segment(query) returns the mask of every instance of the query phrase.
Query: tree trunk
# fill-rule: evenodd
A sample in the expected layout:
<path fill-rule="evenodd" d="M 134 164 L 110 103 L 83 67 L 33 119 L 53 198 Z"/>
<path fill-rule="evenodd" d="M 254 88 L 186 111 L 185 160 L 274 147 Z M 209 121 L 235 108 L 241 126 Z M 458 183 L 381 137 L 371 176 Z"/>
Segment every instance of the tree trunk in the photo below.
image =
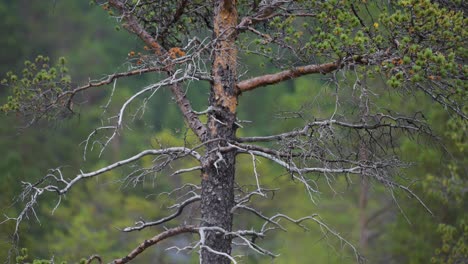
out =
<path fill-rule="evenodd" d="M 359 207 L 360 221 L 359 219 L 360 227 L 360 246 L 361 250 L 365 252 L 367 250 L 369 237 L 368 222 L 367 207 L 369 187 L 369 180 L 366 176 L 362 176 L 364 177 L 361 177 L 361 189 L 359 201 Z"/>
<path fill-rule="evenodd" d="M 360 247 L 363 252 L 366 252 L 368 245 L 369 234 L 368 225 L 368 217 L 367 210 L 369 190 L 369 180 L 368 176 L 363 173 L 361 176 L 361 190 L 359 200 L 359 209 L 360 241 Z M 359 105 L 361 122 L 366 123 L 369 113 L 369 100 L 367 88 L 367 77 L 365 74 L 362 81 L 361 94 L 359 100 Z M 359 161 L 365 163 L 369 161 L 369 151 L 365 141 L 363 138 L 360 138 L 358 154 Z"/>
<path fill-rule="evenodd" d="M 234 204 L 235 151 L 225 152 L 220 152 L 219 147 L 227 146 L 227 141 L 235 138 L 236 124 L 236 112 L 238 92 L 236 89 L 237 75 L 236 69 L 237 51 L 235 46 L 237 18 L 236 1 L 228 0 L 214 0 L 214 37 L 217 41 L 212 64 L 212 76 L 213 80 L 210 93 L 209 103 L 212 110 L 209 112 L 207 126 L 208 126 L 207 151 L 203 159 L 202 178 L 201 207 L 202 227 L 219 227 L 227 231 L 232 231 L 233 216 L 231 210 Z M 230 263 L 230 259 L 220 253 L 231 255 L 231 237 L 227 236 L 221 232 L 207 231 L 202 241 L 201 262 L 205 264 L 210 263 Z"/>

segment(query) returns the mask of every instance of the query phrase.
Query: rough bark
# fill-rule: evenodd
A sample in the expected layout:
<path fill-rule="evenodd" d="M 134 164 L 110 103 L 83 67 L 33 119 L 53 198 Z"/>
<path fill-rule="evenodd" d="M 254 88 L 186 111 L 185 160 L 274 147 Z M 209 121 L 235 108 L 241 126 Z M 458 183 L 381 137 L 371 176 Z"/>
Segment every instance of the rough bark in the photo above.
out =
<path fill-rule="evenodd" d="M 236 80 L 237 75 L 236 70 L 237 51 L 235 46 L 237 17 L 236 1 L 218 0 L 214 2 L 214 38 L 217 39 L 214 53 L 212 69 L 212 83 L 209 101 L 212 110 L 209 114 L 207 126 L 209 135 L 207 140 L 218 139 L 224 139 L 207 144 L 207 153 L 203 159 L 201 205 L 202 227 L 218 226 L 227 231 L 232 231 L 233 216 L 231 210 L 234 204 L 235 151 L 223 153 L 216 150 L 221 146 L 225 146 L 227 141 L 235 138 L 236 124 L 235 126 L 237 101 Z M 231 254 L 231 238 L 219 232 L 210 231 L 205 234 L 204 246 L 208 247 L 215 251 L 227 254 Z M 202 247 L 201 258 L 201 263 L 231 263 L 228 258 Z"/>

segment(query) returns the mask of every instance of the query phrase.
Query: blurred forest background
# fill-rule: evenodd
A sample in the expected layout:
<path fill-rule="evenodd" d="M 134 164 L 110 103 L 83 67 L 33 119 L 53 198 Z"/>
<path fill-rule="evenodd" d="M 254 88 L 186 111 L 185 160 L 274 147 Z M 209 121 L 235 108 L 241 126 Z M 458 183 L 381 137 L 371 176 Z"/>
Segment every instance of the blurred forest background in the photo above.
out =
<path fill-rule="evenodd" d="M 384 84 L 375 83 L 381 86 L 381 100 L 393 108 L 406 108 L 422 111 L 441 141 L 418 138 L 402 137 L 395 139 L 400 153 L 407 161 L 414 162 L 413 166 L 401 171 L 401 181 L 414 181 L 412 187 L 433 212 L 433 217 L 414 199 L 401 192 L 392 193 L 372 181 L 367 189 L 356 177 L 351 181 L 338 177 L 330 182 L 323 182 L 325 192 L 313 203 L 289 177 L 267 162 L 261 164 L 259 170 L 263 180 L 272 187 L 281 187 L 273 201 L 260 201 L 264 211 L 270 213 L 283 212 L 295 217 L 316 213 L 340 234 L 358 247 L 371 263 L 448 263 L 450 259 L 467 260 L 468 251 L 467 160 L 467 123 L 450 116 L 443 108 L 422 96 L 409 97 L 387 92 Z M 84 162 L 82 142 L 94 128 L 116 111 L 112 105 L 153 81 L 150 74 L 120 81 L 109 108 L 97 107 L 107 105 L 112 87 L 87 92 L 78 108 L 78 114 L 69 119 L 55 120 L 23 129 L 21 117 L 0 115 L 0 213 L 14 218 L 21 209 L 15 199 L 20 192 L 22 180 L 40 179 L 49 169 L 61 166 L 88 170 L 102 167 L 106 160 L 111 161 L 132 155 L 152 145 L 164 145 L 183 140 L 185 129 L 182 119 L 169 94 L 163 90 L 150 100 L 145 116 L 135 119 L 132 131 L 113 143 L 111 151 L 104 152 L 104 159 L 98 159 L 96 150 Z M 57 196 L 51 196 L 37 207 L 38 220 L 31 218 L 21 226 L 20 248 L 28 248 L 30 258 L 41 258 L 76 263 L 82 258 L 97 253 L 107 260 L 124 256 L 141 241 L 156 234 L 158 230 L 152 229 L 139 233 L 122 233 L 119 229 L 133 223 L 143 216 L 150 219 L 167 215 L 165 208 L 174 198 L 159 194 L 182 182 L 198 182 L 197 172 L 175 177 L 156 175 L 137 185 L 124 181 L 125 170 L 121 170 L 121 175 L 112 171 L 108 176 L 86 182 L 70 192 L 55 213 L 51 213 L 57 201 Z M 35 1 L 27 0 L 0 0 L 0 74 L 4 77 L 8 71 L 22 71 L 25 60 L 33 60 L 39 55 L 49 56 L 53 62 L 62 56 L 66 57 L 73 85 L 126 69 L 129 51 L 143 52 L 143 44 L 118 26 L 103 10 L 84 1 L 64 0 Z M 315 116 L 317 111 L 330 112 L 334 106 L 336 87 L 328 85 L 317 75 L 283 83 L 272 89 L 262 89 L 243 95 L 239 109 L 240 118 L 252 121 L 255 125 L 246 124 L 239 132 L 245 135 L 263 135 L 267 132 L 284 131 L 294 125 L 294 120 L 278 118 L 288 111 L 302 111 L 303 115 Z M 278 232 L 259 243 L 272 251 L 281 254 L 273 263 L 353 263 L 354 259 L 351 251 L 332 235 L 323 233 L 319 226 L 309 225 L 309 233 L 290 225 L 288 232 Z M 135 263 L 193 263 L 197 257 L 164 250 L 172 245 L 183 246 L 190 242 L 190 237 L 182 236 L 151 249 L 137 259 Z M 0 260 L 6 260 L 15 223 L 8 221 L 0 225 Z M 209 87 L 189 90 L 190 95 L 195 101 L 195 109 L 201 109 Z M 239 160 L 238 165 L 238 177 L 247 177 L 252 162 Z M 249 254 L 244 259 L 245 263 L 272 263 L 270 258 Z M 252 71 L 258 68 L 269 68 L 252 57 L 246 66 Z M 243 219 L 240 214 L 236 221 L 246 227 L 256 225 L 255 219 Z M 0 86 L 0 103 L 4 103 L 8 92 L 4 86 Z M 368 205 L 359 202 L 362 196 L 368 194 Z M 362 233 L 367 234 L 367 240 L 360 237 Z"/>

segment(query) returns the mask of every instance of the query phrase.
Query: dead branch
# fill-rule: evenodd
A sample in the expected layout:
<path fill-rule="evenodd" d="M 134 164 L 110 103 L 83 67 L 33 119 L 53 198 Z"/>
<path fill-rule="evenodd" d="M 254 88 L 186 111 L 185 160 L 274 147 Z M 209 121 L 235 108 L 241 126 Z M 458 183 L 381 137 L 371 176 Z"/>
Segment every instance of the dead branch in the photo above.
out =
<path fill-rule="evenodd" d="M 124 228 L 123 231 L 126 232 L 139 231 L 147 227 L 158 225 L 165 223 L 177 217 L 182 213 L 184 208 L 189 205 L 195 202 L 200 200 L 202 198 L 198 195 L 196 195 L 182 202 L 171 207 L 172 208 L 177 208 L 177 211 L 175 212 L 171 215 L 160 219 L 156 221 L 148 222 L 141 221 L 137 222 L 135 226 Z"/>
<path fill-rule="evenodd" d="M 242 230 L 230 232 L 220 227 L 214 226 L 212 227 L 199 227 L 200 239 L 200 249 L 206 249 L 212 252 L 209 247 L 205 245 L 204 241 L 205 231 L 212 231 L 219 232 L 223 234 L 228 237 L 237 238 L 245 242 L 244 246 L 245 245 L 256 252 L 263 255 L 267 255 L 271 257 L 276 257 L 280 255 L 274 254 L 267 250 L 262 248 L 250 240 L 245 237 L 246 235 L 251 236 L 253 235 L 261 237 L 264 234 L 251 231 Z M 222 255 L 228 257 L 232 262 L 236 263 L 234 259 L 228 255 L 224 253 L 218 252 Z"/>
<path fill-rule="evenodd" d="M 196 166 L 194 167 L 185 169 L 181 169 L 176 171 L 169 176 L 173 176 L 181 174 L 190 172 L 198 170 L 200 170 L 203 168 L 200 166 Z"/>
<path fill-rule="evenodd" d="M 86 173 L 82 173 L 76 176 L 73 180 L 69 181 L 65 187 L 61 189 L 56 189 L 57 193 L 61 195 L 67 192 L 74 184 L 83 179 L 87 178 L 91 178 L 127 164 L 131 163 L 140 159 L 145 156 L 152 155 L 156 155 L 171 154 L 178 158 L 183 157 L 189 155 L 193 157 L 198 160 L 201 160 L 201 155 L 195 151 L 184 147 L 171 147 L 173 148 L 159 149 L 155 149 L 147 150 L 143 151 L 136 155 L 127 159 L 116 162 L 108 166 L 102 168 L 98 170 Z"/>
<path fill-rule="evenodd" d="M 359 263 L 364 263 L 364 259 L 363 256 L 360 255 L 358 251 L 355 247 L 354 245 L 344 238 L 337 232 L 320 220 L 318 218 L 314 217 L 315 218 L 311 218 L 311 220 L 316 222 L 322 228 L 326 231 L 332 234 L 336 237 L 338 238 L 352 249 L 354 253 L 356 260 Z M 325 231 L 324 234 L 326 235 Z"/>
<path fill-rule="evenodd" d="M 286 232 L 287 231 L 286 228 L 285 228 L 277 222 L 274 222 L 273 219 L 270 218 L 264 215 L 259 211 L 253 208 L 240 204 L 238 204 L 232 208 L 230 212 L 234 212 L 237 208 L 246 210 L 254 214 L 260 218 L 268 223 L 275 225 L 278 228 Z M 262 233 L 264 230 L 264 228 L 262 228 Z"/>
<path fill-rule="evenodd" d="M 395 117 L 380 113 L 373 116 L 375 121 L 373 123 L 352 123 L 331 119 L 320 121 L 311 122 L 304 126 L 302 129 L 283 133 L 282 134 L 260 137 L 252 137 L 238 138 L 237 142 L 259 142 L 280 141 L 288 138 L 292 138 L 298 136 L 305 136 L 309 134 L 310 130 L 315 127 L 322 127 L 334 125 L 350 129 L 365 130 L 373 130 L 383 128 L 392 128 L 410 131 L 419 131 L 426 132 L 426 134 L 431 134 L 427 125 L 424 121 L 413 118 L 403 117 Z"/>
<path fill-rule="evenodd" d="M 20 201 L 29 200 L 19 215 L 15 218 L 6 217 L 8 218 L 4 221 L 16 220 L 16 227 L 14 236 L 18 238 L 19 225 L 26 217 L 27 219 L 29 213 L 33 214 L 35 218 L 39 221 L 34 208 L 37 203 L 38 198 L 45 192 L 55 192 L 61 196 L 68 192 L 76 183 L 84 179 L 91 178 L 100 175 L 117 168 L 131 163 L 149 155 L 171 155 L 172 159 L 176 159 L 188 156 L 192 156 L 197 160 L 201 160 L 201 155 L 192 149 L 181 147 L 173 147 L 173 148 L 145 150 L 136 155 L 124 160 L 121 160 L 98 170 L 86 173 L 82 172 L 71 180 L 64 179 L 60 169 L 56 169 L 35 183 L 22 182 L 24 186 L 22 194 L 20 196 Z M 51 179 L 56 183 L 43 186 L 41 185 L 49 179 Z M 59 187 L 59 184 L 63 184 L 63 187 Z"/>
<path fill-rule="evenodd" d="M 87 259 L 85 263 L 88 264 L 92 263 L 94 261 L 92 260 L 97 260 L 99 264 L 102 264 L 102 258 L 98 255 L 93 255 L 91 256 Z"/>
<path fill-rule="evenodd" d="M 126 256 L 122 258 L 113 260 L 113 261 L 109 263 L 115 264 L 121 264 L 128 263 L 148 248 L 168 238 L 170 238 L 183 233 L 198 233 L 198 228 L 194 226 L 181 226 L 169 229 L 157 235 L 150 239 L 146 240 L 133 250 Z"/>
<path fill-rule="evenodd" d="M 423 85 L 419 84 L 415 85 L 426 94 L 441 105 L 442 106 L 446 108 L 448 107 L 451 110 L 455 113 L 462 118 L 466 120 L 468 119 L 468 117 L 464 111 L 463 110 L 463 105 L 460 106 L 448 98 L 450 97 L 441 93 L 437 93 L 428 88 Z"/>
<path fill-rule="evenodd" d="M 117 73 L 106 76 L 105 78 L 97 81 L 90 81 L 86 84 L 78 87 L 72 90 L 73 91 L 68 91 L 64 93 L 58 98 L 60 99 L 65 96 L 70 96 L 68 100 L 69 100 L 69 104 L 73 97 L 80 92 L 81 92 L 90 88 L 97 87 L 110 84 L 111 83 L 115 80 L 124 77 L 139 75 L 146 73 L 153 72 L 159 72 L 163 70 L 161 67 L 147 67 L 149 68 L 138 69 L 130 71 Z"/>
<path fill-rule="evenodd" d="M 362 170 L 362 166 L 357 166 L 346 168 L 331 168 L 313 167 L 309 167 L 299 168 L 296 166 L 288 163 L 278 158 L 266 153 L 258 151 L 249 151 L 245 153 L 251 153 L 255 155 L 268 159 L 280 165 L 285 168 L 290 172 L 302 174 L 303 173 L 339 173 L 356 174 L 360 174 Z"/>

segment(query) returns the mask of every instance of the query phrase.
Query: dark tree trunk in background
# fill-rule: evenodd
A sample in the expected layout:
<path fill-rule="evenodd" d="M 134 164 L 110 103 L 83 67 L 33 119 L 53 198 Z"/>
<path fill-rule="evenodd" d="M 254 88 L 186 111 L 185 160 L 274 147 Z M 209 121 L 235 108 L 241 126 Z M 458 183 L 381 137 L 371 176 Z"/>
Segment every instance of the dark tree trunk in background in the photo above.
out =
<path fill-rule="evenodd" d="M 360 246 L 362 251 L 366 251 L 366 250 L 368 246 L 369 232 L 368 227 L 368 220 L 367 205 L 368 201 L 369 183 L 369 179 L 366 177 L 361 177 L 361 189 L 359 201 L 359 210 L 360 218 L 359 222 L 360 226 Z"/>
<path fill-rule="evenodd" d="M 359 204 L 359 211 L 360 241 L 360 246 L 361 250 L 365 252 L 368 247 L 369 234 L 368 223 L 368 211 L 367 213 L 369 190 L 369 179 L 366 173 L 362 173 L 361 178 Z M 359 98 L 359 109 L 361 122 L 366 123 L 369 115 L 369 97 L 367 87 L 367 75 L 362 78 L 361 94 Z M 365 163 L 369 161 L 369 150 L 364 138 L 360 138 L 358 148 L 358 157 L 359 161 Z"/>
<path fill-rule="evenodd" d="M 216 226 L 228 231 L 232 231 L 233 216 L 231 210 L 234 204 L 235 151 L 219 152 L 219 146 L 227 146 L 227 140 L 234 139 L 236 128 L 236 110 L 238 93 L 236 89 L 237 74 L 236 70 L 237 52 L 235 45 L 236 34 L 234 29 L 237 24 L 237 12 L 234 1 L 228 0 L 216 0 L 215 4 L 214 25 L 214 38 L 217 39 L 214 54 L 212 69 L 213 82 L 211 88 L 209 102 L 211 109 L 208 119 L 208 135 L 207 140 L 214 140 L 207 144 L 207 153 L 203 159 L 201 205 L 202 227 Z M 205 233 L 205 245 L 213 250 L 227 254 L 231 254 L 231 238 L 226 236 L 221 232 L 210 231 Z M 202 263 L 231 263 L 228 258 L 210 251 L 204 248 L 201 255 Z"/>

